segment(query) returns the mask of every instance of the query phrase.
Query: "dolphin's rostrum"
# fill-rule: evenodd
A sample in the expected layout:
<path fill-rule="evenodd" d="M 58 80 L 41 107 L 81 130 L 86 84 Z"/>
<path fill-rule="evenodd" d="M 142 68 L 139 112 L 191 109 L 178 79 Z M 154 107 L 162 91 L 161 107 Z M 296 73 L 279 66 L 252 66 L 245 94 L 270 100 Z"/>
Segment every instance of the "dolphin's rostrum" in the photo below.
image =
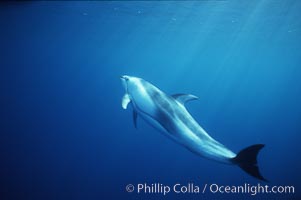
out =
<path fill-rule="evenodd" d="M 236 154 L 214 139 L 196 122 L 186 109 L 184 104 L 188 101 L 197 99 L 196 96 L 188 94 L 177 94 L 169 96 L 150 83 L 140 78 L 123 75 L 121 79 L 126 92 L 122 100 L 122 106 L 125 110 L 130 103 L 133 108 L 133 117 L 135 128 L 137 125 L 137 116 L 139 116 L 173 140 L 200 156 L 226 164 L 233 164 L 237 165 L 250 175 L 263 181 L 267 181 L 260 173 L 257 164 L 257 153 L 265 146 L 262 144 L 253 145 L 242 150 L 237 154 Z"/>

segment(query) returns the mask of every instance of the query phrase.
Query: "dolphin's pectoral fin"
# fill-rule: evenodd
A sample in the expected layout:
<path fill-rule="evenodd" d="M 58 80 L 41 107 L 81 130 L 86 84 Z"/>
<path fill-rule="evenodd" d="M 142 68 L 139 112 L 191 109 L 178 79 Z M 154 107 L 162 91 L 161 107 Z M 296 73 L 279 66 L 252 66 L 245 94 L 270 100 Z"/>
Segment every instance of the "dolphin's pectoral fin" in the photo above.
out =
<path fill-rule="evenodd" d="M 122 99 L 122 107 L 123 109 L 127 109 L 127 107 L 131 100 L 130 99 L 129 95 L 127 94 L 125 94 Z"/>
<path fill-rule="evenodd" d="M 195 100 L 199 98 L 198 97 L 190 94 L 176 94 L 172 95 L 172 97 L 182 104 L 184 105 L 187 101 Z"/>
<path fill-rule="evenodd" d="M 137 128 L 137 118 L 138 116 L 136 111 L 134 109 L 133 111 L 133 120 L 135 128 Z"/>

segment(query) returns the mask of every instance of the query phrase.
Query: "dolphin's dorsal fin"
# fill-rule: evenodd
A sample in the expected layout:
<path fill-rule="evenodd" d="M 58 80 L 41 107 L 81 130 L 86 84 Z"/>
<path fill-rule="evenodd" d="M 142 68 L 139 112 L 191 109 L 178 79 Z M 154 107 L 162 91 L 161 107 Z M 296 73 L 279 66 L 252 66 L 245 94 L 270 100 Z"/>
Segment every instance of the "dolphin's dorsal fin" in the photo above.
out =
<path fill-rule="evenodd" d="M 134 109 L 133 111 L 133 120 L 135 128 L 137 128 L 137 118 L 138 116 L 136 111 Z"/>
<path fill-rule="evenodd" d="M 199 98 L 198 97 L 190 94 L 176 94 L 172 95 L 172 97 L 182 104 L 184 105 L 187 101 L 195 100 Z"/>
<path fill-rule="evenodd" d="M 130 99 L 129 95 L 127 94 L 125 94 L 122 99 L 122 107 L 123 109 L 127 109 L 127 107 L 131 100 Z"/>

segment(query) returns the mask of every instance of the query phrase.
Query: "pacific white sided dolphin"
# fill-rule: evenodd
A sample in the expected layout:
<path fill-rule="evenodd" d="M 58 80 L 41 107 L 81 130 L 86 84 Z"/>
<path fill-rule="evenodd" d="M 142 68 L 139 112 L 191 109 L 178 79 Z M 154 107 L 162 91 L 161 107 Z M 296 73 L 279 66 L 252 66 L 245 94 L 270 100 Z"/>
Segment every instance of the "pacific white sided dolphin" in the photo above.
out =
<path fill-rule="evenodd" d="M 196 154 L 206 158 L 212 160 L 227 164 L 232 164 L 237 165 L 250 175 L 263 181 L 267 181 L 260 173 L 257 164 L 257 153 L 265 146 L 262 144 L 256 144 L 242 150 L 237 154 L 236 154 L 214 139 L 194 120 L 185 107 L 185 102 L 197 99 L 196 96 L 188 94 L 177 94 L 169 96 L 156 87 L 152 84 L 140 78 L 125 75 L 120 77 L 126 92 L 122 100 L 122 106 L 125 110 L 130 102 L 133 108 L 133 117 L 135 128 L 137 125 L 137 115 L 141 116 L 146 121 L 162 132 L 167 136 Z"/>

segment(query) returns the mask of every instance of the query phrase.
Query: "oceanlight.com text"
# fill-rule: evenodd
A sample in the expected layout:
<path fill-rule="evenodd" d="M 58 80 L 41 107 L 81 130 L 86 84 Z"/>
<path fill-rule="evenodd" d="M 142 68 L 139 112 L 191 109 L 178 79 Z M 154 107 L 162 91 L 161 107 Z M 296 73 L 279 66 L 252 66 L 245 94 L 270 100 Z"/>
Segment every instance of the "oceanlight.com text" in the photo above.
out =
<path fill-rule="evenodd" d="M 169 193 L 182 194 L 203 194 L 207 193 L 218 194 L 248 194 L 253 196 L 259 194 L 295 194 L 295 186 L 280 186 L 282 185 L 274 186 L 266 185 L 258 183 L 259 184 L 253 185 L 246 183 L 239 185 L 222 185 L 214 183 L 208 184 L 203 184 L 187 183 L 183 184 L 181 183 L 177 183 L 170 185 L 159 183 L 140 183 L 136 184 L 128 184 L 126 187 L 126 191 L 130 193 L 143 194 L 157 194 L 168 195 Z"/>

